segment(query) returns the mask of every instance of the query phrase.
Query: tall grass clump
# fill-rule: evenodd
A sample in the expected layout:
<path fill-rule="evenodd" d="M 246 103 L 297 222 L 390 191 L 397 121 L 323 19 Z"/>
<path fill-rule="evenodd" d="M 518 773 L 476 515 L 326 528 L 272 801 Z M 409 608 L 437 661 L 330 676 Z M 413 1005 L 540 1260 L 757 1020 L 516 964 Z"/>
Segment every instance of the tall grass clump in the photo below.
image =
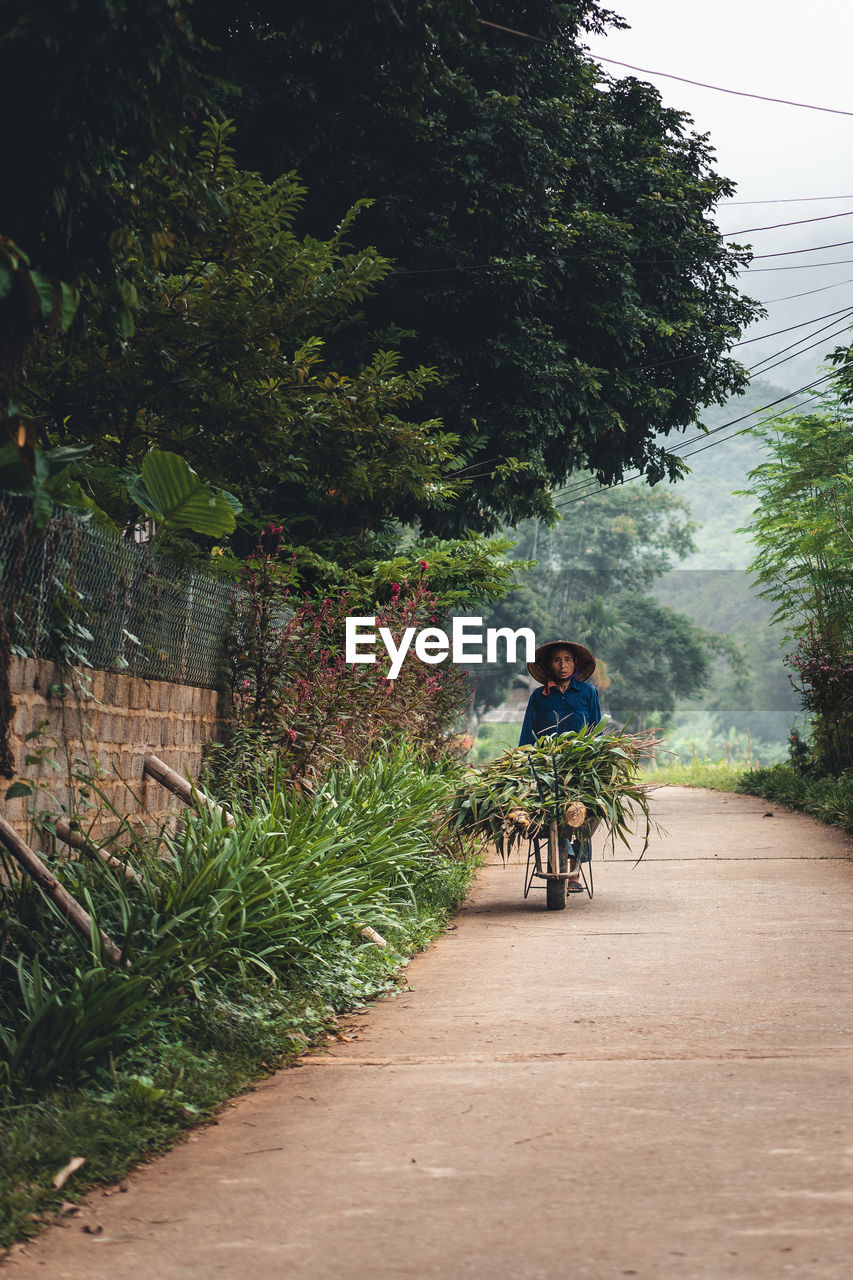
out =
<path fill-rule="evenodd" d="M 169 948 L 169 968 L 179 967 L 179 981 L 253 973 L 276 980 L 293 968 L 308 965 L 339 935 L 350 936 L 365 924 L 397 924 L 401 909 L 416 904 L 422 883 L 440 872 L 435 815 L 448 789 L 448 771 L 442 767 L 425 769 L 401 746 L 374 755 L 363 769 L 350 762 L 326 774 L 314 794 L 282 789 L 261 772 L 244 782 L 245 792 L 233 805 L 234 827 L 225 826 L 211 810 L 191 818 L 178 836 L 163 835 L 156 857 L 147 856 L 139 863 L 144 886 L 134 947 L 144 948 L 146 935 L 161 944 L 175 943 L 176 960 Z"/>
<path fill-rule="evenodd" d="M 475 862 L 445 828 L 441 815 L 459 770 L 446 762 L 428 763 L 403 743 L 326 771 L 312 791 L 285 789 L 266 768 L 242 779 L 231 828 L 212 810 L 187 815 L 180 831 L 164 831 L 150 843 L 128 831 L 127 859 L 136 879 L 92 854 L 70 860 L 46 854 L 52 871 L 91 914 L 96 925 L 89 940 L 77 934 L 38 889 L 6 862 L 0 881 L 0 1145 L 5 1153 L 0 1179 L 0 1217 L 12 1225 L 0 1232 L 0 1245 L 33 1228 L 32 1214 L 59 1201 L 50 1188 L 58 1152 L 84 1155 L 93 1177 L 116 1177 L 131 1159 L 160 1144 L 245 1084 L 255 1074 L 317 1039 L 342 1011 L 396 985 L 406 958 L 438 933 L 466 891 Z M 99 928 L 122 948 L 123 964 L 110 966 L 101 952 Z M 381 933 L 389 944 L 384 950 L 364 940 L 365 925 Z"/>
<path fill-rule="evenodd" d="M 351 940 L 366 924 L 378 929 L 400 926 L 406 912 L 416 909 L 430 883 L 449 869 L 436 816 L 452 782 L 450 766 L 424 767 L 404 746 L 374 754 L 362 769 L 350 763 L 326 774 L 313 794 L 281 789 L 261 774 L 246 783 L 249 794 L 233 806 L 234 826 L 227 826 L 213 809 L 188 816 L 178 832 L 164 831 L 152 845 L 135 837 L 129 854 L 135 880 L 95 857 L 53 862 L 53 870 L 75 897 L 86 904 L 98 926 L 120 944 L 125 965 L 113 969 L 102 960 L 96 932 L 88 943 L 80 938 L 33 885 L 10 873 L 2 894 L 3 949 L 0 953 L 0 1041 L 8 1077 L 32 1084 L 78 1075 L 134 1037 L 167 1001 L 190 990 L 199 1002 L 214 985 L 234 978 L 279 983 L 320 964 L 340 939 Z"/>

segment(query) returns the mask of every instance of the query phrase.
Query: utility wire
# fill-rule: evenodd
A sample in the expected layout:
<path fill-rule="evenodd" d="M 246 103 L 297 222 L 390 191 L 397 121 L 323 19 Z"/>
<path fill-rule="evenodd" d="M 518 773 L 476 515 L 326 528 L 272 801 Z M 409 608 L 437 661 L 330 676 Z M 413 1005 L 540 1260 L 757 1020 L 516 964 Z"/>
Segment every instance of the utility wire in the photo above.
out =
<path fill-rule="evenodd" d="M 837 310 L 778 330 L 763 334 L 732 344 L 732 348 L 746 345 L 801 328 L 851 311 L 851 306 L 849 304 Z"/>
<path fill-rule="evenodd" d="M 753 375 L 750 379 L 750 383 L 756 381 L 772 369 L 776 368 L 803 354 L 817 346 L 821 346 L 832 338 L 849 331 L 849 326 L 844 325 L 833 334 L 826 335 L 810 345 L 790 355 L 782 355 L 802 342 L 815 335 L 810 334 L 771 356 L 767 357 L 748 369 L 747 372 Z M 693 445 L 701 444 L 709 438 L 754 415 L 783 402 L 793 396 L 800 394 L 803 390 L 808 389 L 823 382 L 827 378 L 822 378 L 816 382 L 812 381 L 808 384 L 808 388 L 803 388 L 789 393 L 768 405 L 752 411 L 747 415 L 698 434 L 682 442 L 683 446 L 688 448 Z M 580 481 L 573 487 L 567 487 L 562 490 L 563 496 L 567 493 L 577 493 L 582 498 L 598 492 L 605 492 L 608 488 L 617 487 L 614 485 L 602 487 L 596 479 L 590 477 Z M 795 405 L 789 405 L 784 410 L 784 415 L 792 412 L 806 404 L 810 403 L 820 396 L 813 396 Z M 486 466 L 488 462 L 495 461 L 495 458 L 478 463 L 462 470 L 471 470 L 477 467 Z M 842 369 L 853 367 L 853 362 L 849 362 L 827 376 L 829 379 Z M 492 473 L 492 470 L 469 477 L 471 479 L 479 479 Z M 741 432 L 736 432 L 725 438 L 730 439 L 750 428 L 743 428 Z M 639 472 L 634 476 L 628 477 L 628 479 L 637 479 L 643 476 L 644 472 Z M 679 457 L 689 457 L 694 450 L 689 453 L 680 453 Z M 554 503 L 557 509 L 566 504 Z M 446 479 L 461 473 L 451 473 Z M 776 363 L 767 365 L 767 361 L 776 361 Z M 776 360 L 776 356 L 784 356 L 780 360 Z M 695 357 L 684 357 L 681 359 L 691 359 Z M 624 370 L 620 372 L 630 372 L 630 370 Z M 678 363 L 676 361 L 666 363 Z M 853 315 L 853 308 L 850 313 Z M 760 367 L 765 364 L 765 368 Z M 698 449 L 694 452 L 702 451 Z"/>
<path fill-rule="evenodd" d="M 844 368 L 851 367 L 846 365 L 831 373 L 811 382 L 798 389 L 787 393 L 766 405 L 755 409 L 735 419 L 704 432 L 683 443 L 690 445 L 698 443 L 722 432 L 756 415 L 785 402 L 795 396 L 808 391 L 833 377 Z M 586 490 L 589 483 L 588 479 L 580 482 L 577 488 Z M 601 488 L 596 480 L 593 487 Z M 631 478 L 637 478 L 644 473 L 638 472 L 637 477 Z"/>
<path fill-rule="evenodd" d="M 713 441 L 690 450 L 681 456 L 686 457 L 694 456 L 709 449 L 728 442 L 733 439 L 750 431 L 753 427 L 745 427 L 729 436 Z M 821 392 L 808 397 L 794 405 L 788 407 L 764 421 L 773 422 L 821 399 Z"/>
<path fill-rule="evenodd" d="M 814 338 L 824 335 L 823 341 L 827 341 L 838 333 L 844 333 L 850 330 L 853 317 L 853 306 L 842 316 L 840 321 L 832 321 L 803 335 L 787 346 L 780 349 L 772 355 L 760 358 L 755 366 L 750 367 L 748 371 L 752 372 L 754 368 L 768 360 L 774 359 L 788 351 Z M 833 329 L 833 333 L 825 334 L 828 329 Z M 836 329 L 833 328 L 836 323 L 840 326 Z"/>
<path fill-rule="evenodd" d="M 801 219 L 782 223 L 748 228 L 721 234 L 724 239 L 753 232 L 784 228 L 851 216 L 853 211 L 845 211 L 840 213 L 805 219 Z"/>
<path fill-rule="evenodd" d="M 622 67 L 648 75 L 657 76 L 732 95 L 827 113 L 853 117 L 853 111 L 832 108 L 727 88 L 660 71 L 654 71 L 623 62 L 593 54 L 594 61 Z"/>
<path fill-rule="evenodd" d="M 699 443 L 774 407 L 830 380 L 845 370 L 853 367 L 853 360 L 840 366 L 832 372 L 776 399 L 735 419 L 716 427 L 686 443 L 690 445 Z M 583 499 L 595 492 L 604 492 L 635 479 L 643 478 L 644 472 L 639 471 L 634 475 L 623 479 L 610 485 L 602 486 L 596 481 L 583 480 L 568 492 L 578 494 L 567 501 L 553 504 L 557 510 Z M 771 421 L 788 414 L 820 397 L 816 395 L 809 397 L 798 405 L 788 406 L 770 419 Z M 681 456 L 690 456 L 712 446 L 703 444 L 701 448 L 693 449 Z M 735 436 L 729 436 L 713 443 L 722 443 Z M 743 434 L 743 431 L 734 433 L 734 435 Z"/>
<path fill-rule="evenodd" d="M 504 32 L 515 35 L 540 43 L 547 44 L 551 42 L 550 40 L 539 36 L 535 36 L 529 33 L 498 24 L 478 17 L 479 24 L 485 26 Z"/>
<path fill-rule="evenodd" d="M 759 361 L 755 365 L 748 368 L 747 372 L 752 375 L 750 382 L 754 381 L 763 376 L 772 369 L 780 366 L 796 358 L 817 346 L 821 346 L 833 338 L 849 331 L 850 326 L 844 325 L 837 329 L 834 333 L 826 334 L 815 342 L 799 351 L 794 351 L 793 354 L 785 355 L 785 352 L 790 352 L 795 347 L 832 327 L 831 323 L 820 330 L 807 335 L 786 347 Z M 709 434 L 713 434 L 722 428 L 714 428 L 709 432 L 702 432 L 692 440 L 684 441 L 687 445 L 706 439 Z M 788 394 L 795 395 L 800 393 L 796 391 Z M 853 307 L 849 314 L 853 318 Z M 691 359 L 695 357 L 686 357 L 682 359 Z M 768 365 L 769 361 L 776 362 Z M 776 359 L 782 355 L 783 359 Z M 761 368 L 762 364 L 768 367 Z M 628 370 L 620 372 L 631 372 Z M 779 403 L 775 400 L 773 404 Z"/>
<path fill-rule="evenodd" d="M 800 249 L 763 254 L 753 254 L 751 260 L 755 260 L 779 257 L 780 256 L 793 256 L 798 254 L 836 247 L 842 247 L 853 243 L 853 240 L 842 242 L 835 242 L 828 244 L 817 246 L 812 246 Z"/>
<path fill-rule="evenodd" d="M 843 199 L 848 200 L 853 199 L 853 195 L 837 195 L 833 196 L 779 198 L 755 200 L 724 200 L 719 202 L 719 207 L 744 206 L 786 203 L 794 203 L 817 202 Z"/>
<path fill-rule="evenodd" d="M 615 371 L 622 375 L 638 372 L 646 373 L 657 369 L 671 367 L 686 362 L 702 358 L 702 353 L 697 352 L 671 359 L 625 367 Z M 768 338 L 833 317 L 843 314 L 853 316 L 853 308 L 846 306 L 837 311 L 823 316 L 815 317 L 805 322 L 733 344 L 730 349 Z M 817 330 L 804 336 L 790 346 L 796 346 L 801 341 L 806 341 L 824 330 Z M 774 359 L 790 348 L 784 348 L 765 359 Z M 833 327 L 832 322 L 824 328 Z"/>
<path fill-rule="evenodd" d="M 494 269 L 499 270 L 508 266 L 525 265 L 525 259 L 500 262 L 408 270 L 396 270 L 389 273 L 390 277 L 486 270 Z M 853 244 L 853 240 L 849 240 L 787 251 L 751 255 L 749 264 L 742 269 L 747 270 L 768 270 L 774 268 L 752 268 L 751 263 L 756 260 L 796 255 Z M 636 258 L 629 264 L 633 266 L 663 266 L 677 264 L 680 259 L 648 259 Z M 561 255 L 565 261 L 581 261 L 597 258 L 599 251 L 593 251 Z M 838 265 L 835 263 L 806 264 L 810 266 Z"/>
<path fill-rule="evenodd" d="M 832 265 L 849 265 L 853 263 L 853 259 L 846 260 L 832 260 L 825 262 L 821 262 L 805 264 L 793 264 L 784 266 L 760 268 L 754 268 L 750 266 L 746 266 L 743 270 L 755 272 L 778 271 L 800 269 L 805 269 L 809 270 Z"/>
<path fill-rule="evenodd" d="M 769 356 L 762 360 L 748 370 L 750 373 L 754 373 L 758 376 L 762 376 L 772 369 L 813 349 L 818 346 L 822 346 L 834 338 L 850 332 L 850 325 L 846 324 L 829 334 L 825 334 L 816 341 L 806 346 L 790 355 L 785 356 L 784 359 L 777 360 L 776 357 L 805 341 L 815 335 L 810 334 L 802 339 L 772 356 Z M 767 366 L 763 369 L 759 368 L 762 364 Z M 768 361 L 775 361 L 775 363 L 767 364 Z"/>
<path fill-rule="evenodd" d="M 853 117 L 853 112 L 809 104 L 732 89 L 697 81 L 670 73 L 649 70 L 613 59 L 591 54 L 594 61 L 622 67 L 648 75 L 662 77 L 732 95 L 823 112 Z M 478 18 L 480 24 L 503 32 L 525 38 L 538 43 L 549 44 L 553 40 Z"/>
<path fill-rule="evenodd" d="M 794 300 L 806 296 L 810 296 L 817 293 L 826 291 L 849 284 L 853 284 L 853 277 L 848 279 L 825 286 L 793 295 L 789 295 L 779 298 L 763 301 L 762 305 L 766 307 L 790 300 Z"/>

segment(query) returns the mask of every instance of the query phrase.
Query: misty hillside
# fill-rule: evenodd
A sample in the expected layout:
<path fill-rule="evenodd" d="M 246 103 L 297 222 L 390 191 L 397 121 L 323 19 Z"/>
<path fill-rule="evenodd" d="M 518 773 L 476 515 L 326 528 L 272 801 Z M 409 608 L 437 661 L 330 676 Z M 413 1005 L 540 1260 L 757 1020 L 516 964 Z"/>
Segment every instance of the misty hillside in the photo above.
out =
<path fill-rule="evenodd" d="M 696 439 L 697 431 L 687 431 L 683 442 L 669 436 L 667 444 L 676 453 L 689 452 L 690 475 L 669 488 L 688 503 L 699 526 L 695 535 L 698 551 L 681 563 L 681 568 L 722 570 L 745 568 L 753 556 L 748 536 L 734 532 L 748 522 L 752 508 L 751 499 L 733 493 L 749 485 L 748 473 L 764 459 L 762 443 L 747 429 L 765 416 L 756 414 L 745 421 L 695 444 L 686 443 Z M 711 431 L 785 397 L 786 389 L 757 379 L 743 395 L 720 407 L 709 409 L 704 416 L 704 425 Z M 784 411 L 784 402 L 768 410 L 767 417 Z M 788 402 L 796 403 L 800 396 Z"/>

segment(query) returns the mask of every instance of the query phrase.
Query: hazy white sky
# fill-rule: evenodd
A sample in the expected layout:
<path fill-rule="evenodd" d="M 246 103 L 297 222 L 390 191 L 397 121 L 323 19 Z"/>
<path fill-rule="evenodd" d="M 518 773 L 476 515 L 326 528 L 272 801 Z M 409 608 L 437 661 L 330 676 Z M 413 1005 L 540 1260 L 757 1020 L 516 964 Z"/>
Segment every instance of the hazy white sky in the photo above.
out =
<path fill-rule="evenodd" d="M 679 0 L 610 0 L 610 7 L 629 22 L 632 28 L 589 40 L 592 56 L 606 57 L 728 88 L 853 112 L 853 76 L 851 72 L 853 5 L 841 0 L 743 0 L 714 0 L 713 4 L 692 4 Z M 689 112 L 698 131 L 709 133 L 718 158 L 717 170 L 738 183 L 737 201 L 797 200 L 801 203 L 722 205 L 717 220 L 723 233 L 851 210 L 849 217 L 739 236 L 737 240 L 752 244 L 757 255 L 853 239 L 853 115 L 848 117 L 734 96 L 604 64 L 611 75 L 636 75 L 655 84 L 667 105 Z M 769 314 L 747 336 L 763 333 L 853 305 L 853 248 L 853 244 L 792 257 L 761 259 L 741 280 L 741 288 L 768 304 Z M 783 387 L 808 377 L 838 340 L 830 332 L 829 342 L 767 374 Z M 750 345 L 748 364 L 813 331 L 807 327 L 799 332 Z M 831 285 L 829 289 L 781 303 L 777 299 Z M 805 266 L 810 269 L 758 271 L 759 267 Z M 845 199 L 805 202 L 806 197 L 850 196 Z M 814 264 L 846 259 L 847 264 L 822 267 Z"/>

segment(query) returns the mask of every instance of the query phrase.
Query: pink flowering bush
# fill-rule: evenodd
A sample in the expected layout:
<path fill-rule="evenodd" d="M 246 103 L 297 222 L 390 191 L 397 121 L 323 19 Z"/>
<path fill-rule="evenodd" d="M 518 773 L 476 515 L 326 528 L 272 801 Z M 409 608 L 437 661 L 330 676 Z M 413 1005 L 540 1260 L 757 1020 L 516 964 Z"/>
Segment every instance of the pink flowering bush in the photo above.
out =
<path fill-rule="evenodd" d="M 376 664 L 345 663 L 345 621 L 348 615 L 376 615 L 376 627 L 388 627 L 398 643 L 407 627 L 423 628 L 439 619 L 439 602 L 428 586 L 428 563 L 420 560 L 418 581 L 392 584 L 387 602 L 369 606 L 343 589 L 318 599 L 304 594 L 296 582 L 295 558 L 279 557 L 280 530 L 272 525 L 264 534 L 255 555 L 248 561 L 237 601 L 232 676 L 234 719 L 232 743 L 274 764 L 295 783 L 305 782 L 337 761 L 363 762 L 380 743 L 403 737 L 431 761 L 461 752 L 460 740 L 453 734 L 469 697 L 463 671 L 450 663 L 426 666 L 409 653 L 396 680 L 387 679 L 383 648 L 377 645 Z"/>

